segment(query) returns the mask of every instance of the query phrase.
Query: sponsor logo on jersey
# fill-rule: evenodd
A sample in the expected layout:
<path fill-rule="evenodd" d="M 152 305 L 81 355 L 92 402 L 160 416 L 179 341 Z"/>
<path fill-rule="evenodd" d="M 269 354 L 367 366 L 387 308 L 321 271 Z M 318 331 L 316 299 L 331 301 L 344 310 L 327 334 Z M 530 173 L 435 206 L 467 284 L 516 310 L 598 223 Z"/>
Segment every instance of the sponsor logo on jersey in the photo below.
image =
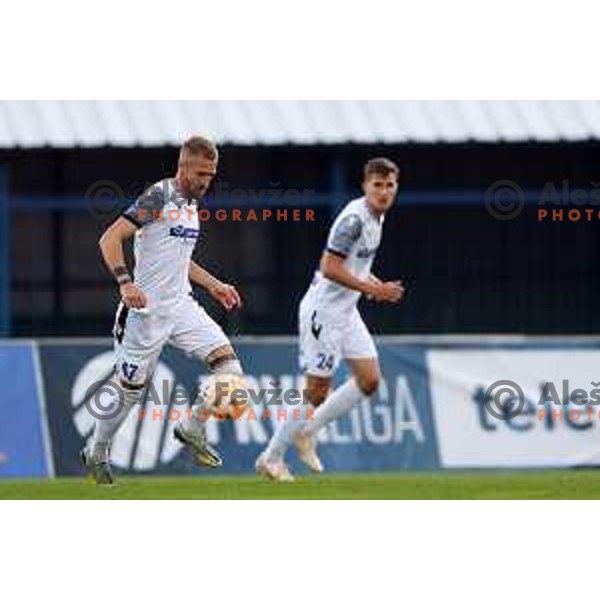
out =
<path fill-rule="evenodd" d="M 175 237 L 186 239 L 197 239 L 199 236 L 199 229 L 195 228 L 187 227 L 180 225 L 176 226 L 178 227 L 171 227 L 169 231 L 169 235 Z"/>

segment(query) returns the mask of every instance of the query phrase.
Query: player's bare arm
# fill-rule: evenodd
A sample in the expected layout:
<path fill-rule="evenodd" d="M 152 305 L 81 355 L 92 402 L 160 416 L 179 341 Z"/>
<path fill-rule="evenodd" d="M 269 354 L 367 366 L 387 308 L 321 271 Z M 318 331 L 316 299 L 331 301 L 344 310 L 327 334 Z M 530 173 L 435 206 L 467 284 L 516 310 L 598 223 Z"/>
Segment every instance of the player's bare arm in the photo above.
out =
<path fill-rule="evenodd" d="M 405 289 L 401 281 L 395 281 L 383 282 L 371 274 L 366 280 L 355 277 L 344 265 L 345 258 L 329 251 L 325 251 L 322 256 L 320 264 L 320 270 L 323 276 L 338 284 L 353 290 L 358 291 L 364 294 L 369 298 L 379 302 L 397 303 L 402 299 Z"/>
<path fill-rule="evenodd" d="M 99 245 L 105 262 L 107 266 L 112 273 L 119 286 L 121 296 L 125 305 L 130 308 L 143 308 L 147 305 L 147 300 L 145 295 L 134 283 L 125 263 L 123 248 L 124 241 L 132 237 L 137 230 L 136 226 L 121 216 L 110 226 L 107 229 L 99 240 Z"/>
<path fill-rule="evenodd" d="M 190 280 L 204 289 L 227 310 L 233 310 L 242 306 L 242 301 L 238 292 L 234 286 L 225 283 L 219 280 L 205 269 L 193 261 L 190 261 L 190 270 L 189 272 Z"/>

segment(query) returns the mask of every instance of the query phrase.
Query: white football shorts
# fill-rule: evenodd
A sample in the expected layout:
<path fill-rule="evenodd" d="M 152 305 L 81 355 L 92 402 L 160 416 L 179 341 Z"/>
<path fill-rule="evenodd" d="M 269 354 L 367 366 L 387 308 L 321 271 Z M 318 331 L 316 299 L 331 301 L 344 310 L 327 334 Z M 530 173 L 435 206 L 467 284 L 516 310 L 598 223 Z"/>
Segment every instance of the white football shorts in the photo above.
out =
<path fill-rule="evenodd" d="M 300 367 L 306 374 L 321 377 L 332 377 L 339 365 L 342 359 L 378 358 L 377 351 L 373 339 L 356 307 L 345 317 L 333 317 L 315 307 L 308 297 L 301 302 L 299 312 L 299 359 Z"/>
<path fill-rule="evenodd" d="M 121 302 L 118 307 L 113 332 L 115 340 L 115 367 L 117 376 L 122 380 L 138 386 L 144 383 L 152 376 L 163 347 L 167 343 L 202 361 L 214 350 L 230 343 L 222 329 L 191 296 L 186 296 L 168 315 L 153 313 L 152 311 L 129 309 Z"/>

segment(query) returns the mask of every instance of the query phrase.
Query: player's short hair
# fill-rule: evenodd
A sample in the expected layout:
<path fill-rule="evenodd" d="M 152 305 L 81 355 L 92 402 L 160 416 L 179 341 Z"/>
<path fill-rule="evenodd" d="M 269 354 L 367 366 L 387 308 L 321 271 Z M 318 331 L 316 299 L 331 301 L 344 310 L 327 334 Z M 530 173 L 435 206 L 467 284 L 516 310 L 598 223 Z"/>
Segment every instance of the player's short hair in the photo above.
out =
<path fill-rule="evenodd" d="M 203 155 L 210 160 L 217 162 L 219 157 L 217 146 L 208 138 L 200 135 L 194 135 L 187 139 L 183 144 L 180 151 L 179 161 L 181 162 L 184 156 L 192 156 Z"/>
<path fill-rule="evenodd" d="M 371 176 L 376 175 L 386 177 L 391 174 L 393 174 L 397 177 L 399 176 L 400 170 L 398 166 L 390 159 L 382 157 L 378 157 L 369 160 L 364 166 L 363 172 L 365 181 Z"/>

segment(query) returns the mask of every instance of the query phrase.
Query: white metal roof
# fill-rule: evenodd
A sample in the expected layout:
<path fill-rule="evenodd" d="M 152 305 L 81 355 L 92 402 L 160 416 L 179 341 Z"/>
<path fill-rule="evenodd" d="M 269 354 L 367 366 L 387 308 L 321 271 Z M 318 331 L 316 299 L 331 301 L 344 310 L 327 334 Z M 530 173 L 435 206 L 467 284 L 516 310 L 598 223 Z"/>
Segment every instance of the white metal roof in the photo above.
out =
<path fill-rule="evenodd" d="M 596 101 L 0 101 L 0 148 L 66 147 L 178 145 L 190 133 L 201 133 L 211 136 L 219 143 L 246 145 L 369 143 L 417 143 L 456 142 L 581 141 L 600 138 L 600 102 Z"/>

